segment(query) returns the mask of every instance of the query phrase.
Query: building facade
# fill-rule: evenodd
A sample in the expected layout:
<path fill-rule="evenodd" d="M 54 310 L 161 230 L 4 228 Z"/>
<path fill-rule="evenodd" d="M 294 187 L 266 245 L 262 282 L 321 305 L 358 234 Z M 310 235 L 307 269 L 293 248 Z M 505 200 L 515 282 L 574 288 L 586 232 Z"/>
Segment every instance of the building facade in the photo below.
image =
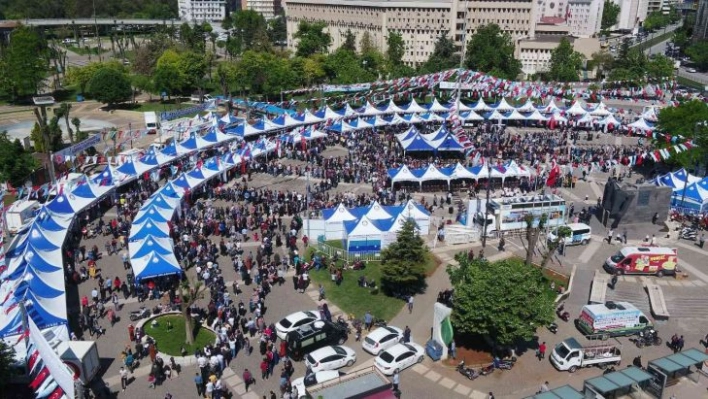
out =
<path fill-rule="evenodd" d="M 241 10 L 251 10 L 255 11 L 264 16 L 266 20 L 272 19 L 276 16 L 279 15 L 282 10 L 282 4 L 281 0 L 241 0 Z"/>
<path fill-rule="evenodd" d="M 294 35 L 300 21 L 324 21 L 332 38 L 331 51 L 341 46 L 348 30 L 357 36 L 357 46 L 364 32 L 368 32 L 371 38 L 381 51 L 386 51 L 386 38 L 390 32 L 400 33 L 405 42 L 406 51 L 403 61 L 409 65 L 417 65 L 427 60 L 439 38 L 444 34 L 454 40 L 459 49 L 478 26 L 494 23 L 498 24 L 503 30 L 511 34 L 514 39 L 533 37 L 536 19 L 536 5 L 533 0 L 509 0 L 501 1 L 471 0 L 467 1 L 455 0 L 390 0 L 386 1 L 370 0 L 284 0 L 288 36 L 287 43 L 288 47 L 294 50 L 297 45 Z"/>
<path fill-rule="evenodd" d="M 699 0 L 697 12 L 696 17 L 696 21 L 693 32 L 692 40 L 703 40 L 708 39 L 708 0 Z"/>
<path fill-rule="evenodd" d="M 226 0 L 178 0 L 178 10 L 180 19 L 189 22 L 220 22 L 226 17 Z"/>
<path fill-rule="evenodd" d="M 630 30 L 634 31 L 638 30 L 639 24 L 645 20 L 648 13 L 648 0 L 611 0 L 616 4 L 620 6 L 620 11 L 617 24 L 614 28 L 622 30 Z"/>
<path fill-rule="evenodd" d="M 568 15 L 567 23 L 570 29 L 571 35 L 583 38 L 591 37 L 599 33 L 601 29 L 602 15 L 604 8 L 604 0 L 568 0 Z"/>
<path fill-rule="evenodd" d="M 600 51 L 600 43 L 598 39 L 594 38 L 578 38 L 563 36 L 542 34 L 532 39 L 522 39 L 517 42 L 516 49 L 517 54 L 516 58 L 520 60 L 522 65 L 522 72 L 527 79 L 537 74 L 549 71 L 552 52 L 558 47 L 562 38 L 567 37 L 574 49 L 582 54 L 586 59 L 590 59 L 593 53 Z"/>

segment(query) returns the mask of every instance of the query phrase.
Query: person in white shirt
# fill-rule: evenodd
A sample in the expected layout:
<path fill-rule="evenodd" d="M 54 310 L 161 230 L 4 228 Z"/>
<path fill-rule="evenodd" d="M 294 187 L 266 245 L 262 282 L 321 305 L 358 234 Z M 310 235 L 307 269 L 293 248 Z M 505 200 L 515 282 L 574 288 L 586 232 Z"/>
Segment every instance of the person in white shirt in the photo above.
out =
<path fill-rule="evenodd" d="M 201 355 L 197 358 L 197 361 L 199 368 L 203 368 L 206 367 L 207 363 L 207 360 L 205 356 Z"/>

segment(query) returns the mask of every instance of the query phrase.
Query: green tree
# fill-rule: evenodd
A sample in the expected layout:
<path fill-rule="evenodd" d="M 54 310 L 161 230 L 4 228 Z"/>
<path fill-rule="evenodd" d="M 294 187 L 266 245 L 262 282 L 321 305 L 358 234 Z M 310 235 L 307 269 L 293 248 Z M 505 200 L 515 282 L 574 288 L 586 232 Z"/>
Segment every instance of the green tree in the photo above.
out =
<path fill-rule="evenodd" d="M 426 62 L 420 67 L 420 72 L 424 74 L 427 73 L 432 73 L 459 67 L 460 61 L 460 56 L 456 53 L 454 43 L 451 39 L 447 37 L 447 32 L 443 32 L 436 43 L 433 51 Z"/>
<path fill-rule="evenodd" d="M 30 152 L 25 150 L 19 140 L 12 140 L 6 131 L 0 132 L 0 181 L 8 182 L 14 187 L 19 187 L 25 184 L 34 170 L 37 166 L 35 160 Z M 3 351 L 4 348 L 0 346 L 0 372 L 2 372 L 4 364 Z"/>
<path fill-rule="evenodd" d="M 708 121 L 708 104 L 698 100 L 691 100 L 693 101 L 684 102 L 675 107 L 664 107 L 659 113 L 658 118 L 657 129 L 663 132 L 670 132 L 671 135 L 684 137 L 682 140 L 692 139 L 695 145 L 690 151 L 684 151 L 669 158 L 668 162 L 688 168 L 694 168 L 698 163 L 703 162 L 708 167 L 708 127 L 705 122 Z M 656 139 L 654 144 L 658 147 L 664 147 L 671 144 L 662 139 L 660 140 Z"/>
<path fill-rule="evenodd" d="M 654 11 L 656 12 L 649 13 L 643 22 L 642 25 L 643 28 L 648 31 L 652 31 L 664 27 L 670 23 L 670 19 L 668 15 L 664 15 L 661 11 Z"/>
<path fill-rule="evenodd" d="M 228 97 L 232 91 L 232 87 L 236 85 L 237 80 L 238 76 L 238 72 L 236 66 L 233 62 L 223 61 L 225 62 L 220 62 L 217 66 L 216 75 L 219 85 L 221 89 L 221 94 Z"/>
<path fill-rule="evenodd" d="M 702 40 L 696 42 L 687 48 L 686 52 L 692 60 L 700 70 L 708 70 L 708 40 Z"/>
<path fill-rule="evenodd" d="M 465 254 L 459 254 L 455 257 L 459 267 L 448 266 L 447 270 L 455 292 L 451 320 L 456 332 L 467 335 L 487 337 L 499 345 L 512 345 L 521 340 L 526 341 L 532 340 L 538 326 L 546 325 L 554 320 L 554 298 L 548 295 L 546 282 L 539 268 L 526 266 L 520 259 L 508 259 L 492 263 L 485 260 L 469 260 Z"/>
<path fill-rule="evenodd" d="M 311 23 L 306 21 L 301 21 L 298 26 L 298 29 L 294 36 L 298 41 L 296 55 L 298 56 L 307 57 L 314 54 L 319 53 L 323 54 L 327 52 L 332 40 L 330 34 L 324 31 L 326 24 L 320 21 Z"/>
<path fill-rule="evenodd" d="M 67 129 L 67 133 L 69 137 L 71 145 L 74 143 L 74 138 L 73 131 L 70 124 L 70 114 L 72 107 L 71 103 L 63 102 L 59 104 L 59 107 L 54 109 L 55 115 L 59 118 L 63 118 L 65 122 Z"/>
<path fill-rule="evenodd" d="M 583 55 L 573 49 L 572 45 L 568 39 L 564 37 L 561 40 L 559 44 L 551 53 L 550 68 L 547 74 L 550 80 L 567 82 L 579 80 L 579 74 L 583 66 Z"/>
<path fill-rule="evenodd" d="M 164 92 L 167 94 L 168 98 L 177 93 L 184 87 L 184 79 L 180 72 L 179 67 L 175 64 L 167 63 L 162 65 L 158 65 L 154 74 L 154 86 L 160 93 Z"/>
<path fill-rule="evenodd" d="M 268 36 L 272 44 L 277 45 L 285 45 L 287 38 L 287 32 L 286 19 L 285 15 L 281 13 L 274 18 L 268 21 L 267 26 Z"/>
<path fill-rule="evenodd" d="M 608 30 L 617 23 L 618 17 L 621 10 L 619 4 L 615 4 L 612 0 L 605 0 L 604 3 L 602 16 L 601 23 L 601 30 Z"/>
<path fill-rule="evenodd" d="M 87 139 L 88 137 L 88 132 L 81 131 L 80 129 L 81 121 L 78 117 L 74 117 L 71 121 L 75 128 L 75 133 L 77 142 L 80 142 Z"/>
<path fill-rule="evenodd" d="M 387 38 L 387 45 L 386 56 L 387 60 L 392 67 L 397 67 L 403 64 L 403 58 L 405 54 L 405 43 L 401 34 L 397 32 L 389 32 L 389 36 Z"/>
<path fill-rule="evenodd" d="M 425 269 L 427 253 L 423 240 L 417 232 L 415 222 L 407 220 L 397 234 L 397 240 L 381 251 L 381 286 L 384 293 L 390 295 L 395 293 L 409 295 L 423 292 L 426 286 L 425 277 Z"/>
<path fill-rule="evenodd" d="M 681 49 L 685 49 L 686 47 L 689 43 L 689 37 L 684 29 L 677 29 L 674 33 L 672 37 L 672 41 L 674 45 L 675 46 L 680 48 Z"/>
<path fill-rule="evenodd" d="M 356 37 L 353 32 L 349 29 L 346 30 L 344 36 L 344 41 L 341 47 L 340 48 L 353 53 L 356 53 L 357 49 L 356 48 Z"/>
<path fill-rule="evenodd" d="M 0 389 L 4 390 L 9 384 L 10 377 L 14 374 L 13 367 L 16 363 L 14 355 L 14 350 L 7 344 L 3 341 L 0 341 L 0 375 L 3 375 L 5 378 L 0 379 Z"/>
<path fill-rule="evenodd" d="M 548 215 L 546 214 L 537 215 L 529 213 L 530 214 L 525 215 L 524 219 L 526 226 L 526 245 L 527 243 L 525 263 L 530 266 L 533 262 L 534 254 L 539 238 L 545 227 L 548 220 Z"/>
<path fill-rule="evenodd" d="M 201 89 L 204 85 L 204 77 L 207 72 L 207 58 L 202 54 L 198 54 L 194 52 L 185 52 L 179 55 L 178 65 L 180 73 L 184 80 L 183 83 L 187 89 Z"/>
<path fill-rule="evenodd" d="M 184 279 L 180 286 L 180 290 L 179 293 L 182 304 L 181 312 L 185 320 L 185 340 L 187 345 L 194 345 L 194 334 L 195 328 L 194 321 L 192 317 L 190 307 L 203 296 L 206 291 L 207 287 L 206 285 L 199 281 L 192 281 L 188 279 Z"/>
<path fill-rule="evenodd" d="M 278 95 L 283 91 L 291 87 L 296 79 L 290 67 L 290 63 L 288 59 L 271 53 L 251 51 L 245 51 L 237 65 L 237 81 L 240 87 L 244 88 L 248 87 L 253 92 L 268 95 Z M 268 74 L 263 72 L 268 70 Z"/>
<path fill-rule="evenodd" d="M 110 68 L 103 68 L 96 73 L 89 83 L 88 87 L 92 97 L 101 102 L 106 104 L 110 107 L 116 104 L 130 100 L 132 96 L 132 89 L 130 81 L 125 73 L 122 73 Z"/>
<path fill-rule="evenodd" d="M 355 54 L 341 48 L 327 56 L 323 66 L 326 73 L 331 82 L 342 84 L 349 84 L 374 80 L 375 76 L 372 75 L 369 70 L 363 68 L 360 58 Z"/>
<path fill-rule="evenodd" d="M 48 48 L 46 43 L 35 30 L 24 26 L 20 26 L 12 31 L 8 46 L 1 50 L 2 58 L 0 74 L 0 82 L 7 90 L 13 99 L 19 96 L 31 95 L 37 93 L 43 80 L 48 67 Z"/>
<path fill-rule="evenodd" d="M 602 51 L 593 53 L 590 60 L 588 61 L 587 68 L 589 70 L 597 69 L 597 77 L 600 79 L 604 78 L 604 73 L 611 70 L 614 61 L 614 57 L 608 51 L 602 50 Z"/>
<path fill-rule="evenodd" d="M 646 64 L 647 76 L 649 79 L 656 80 L 664 80 L 672 77 L 674 73 L 674 64 L 673 60 L 663 55 L 659 54 L 649 59 Z"/>
<path fill-rule="evenodd" d="M 378 50 L 370 35 L 368 31 L 365 31 L 361 38 L 360 45 L 360 55 L 364 55 L 368 53 L 377 52 Z"/>
<path fill-rule="evenodd" d="M 610 80 L 622 81 L 641 82 L 645 79 L 647 58 L 645 54 L 638 48 L 629 48 L 626 40 L 620 49 L 619 55 L 615 60 L 610 76 Z"/>
<path fill-rule="evenodd" d="M 467 68 L 477 71 L 485 72 L 498 77 L 508 79 L 516 79 L 521 72 L 521 62 L 514 57 L 515 47 L 511 35 L 507 32 L 502 31 L 499 25 L 493 23 L 481 26 L 471 36 L 467 46 L 465 64 Z"/>
<path fill-rule="evenodd" d="M 87 94 L 87 86 L 97 72 L 102 69 L 107 68 L 112 69 L 121 73 L 125 72 L 125 67 L 120 62 L 113 60 L 114 61 L 100 62 L 93 62 L 81 67 L 69 66 L 66 77 L 67 83 L 71 85 L 77 85 L 82 94 Z"/>
<path fill-rule="evenodd" d="M 559 247 L 562 240 L 571 236 L 573 231 L 567 226 L 561 226 L 556 229 L 556 239 L 548 242 L 547 249 L 545 253 L 543 254 L 541 263 L 540 264 L 541 269 L 545 269 L 548 263 Z"/>
<path fill-rule="evenodd" d="M 259 13 L 253 10 L 240 10 L 231 16 L 232 25 L 226 29 L 233 29 L 233 35 L 236 40 L 240 42 L 241 47 L 241 51 L 254 50 L 260 50 L 256 41 L 256 37 L 269 37 L 268 24 L 263 16 Z M 278 31 L 276 35 L 282 35 L 282 31 Z"/>
<path fill-rule="evenodd" d="M 38 153 L 43 153 L 45 149 L 45 143 L 44 138 L 41 127 L 40 127 L 39 123 L 35 122 L 31 131 L 30 132 L 30 139 L 33 144 L 34 151 Z"/>

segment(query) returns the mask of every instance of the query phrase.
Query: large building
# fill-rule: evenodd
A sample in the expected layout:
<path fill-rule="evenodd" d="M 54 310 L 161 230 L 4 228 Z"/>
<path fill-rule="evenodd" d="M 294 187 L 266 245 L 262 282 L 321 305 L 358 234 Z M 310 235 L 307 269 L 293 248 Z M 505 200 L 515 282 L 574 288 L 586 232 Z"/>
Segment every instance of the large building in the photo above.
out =
<path fill-rule="evenodd" d="M 591 37 L 600 32 L 602 15 L 604 7 L 604 0 L 540 0 L 538 3 L 537 22 L 546 25 L 568 26 L 569 30 L 569 34 L 578 37 Z"/>
<path fill-rule="evenodd" d="M 620 11 L 616 28 L 622 30 L 638 30 L 639 24 L 645 20 L 648 12 L 648 0 L 611 0 L 616 4 L 620 6 Z"/>
<path fill-rule="evenodd" d="M 692 39 L 696 40 L 703 40 L 708 39 L 708 0 L 699 0 L 697 13 L 696 16 L 696 22 L 694 27 Z"/>
<path fill-rule="evenodd" d="M 252 10 L 257 12 L 264 16 L 267 20 L 272 19 L 282 11 L 282 5 L 281 0 L 241 0 L 241 10 Z"/>
<path fill-rule="evenodd" d="M 178 10 L 180 19 L 189 22 L 219 22 L 225 19 L 226 13 L 226 0 L 178 0 Z"/>
<path fill-rule="evenodd" d="M 364 32 L 368 32 L 371 38 L 381 51 L 386 50 L 386 38 L 390 32 L 400 33 L 405 41 L 406 51 L 403 61 L 409 65 L 416 65 L 427 60 L 439 38 L 444 34 L 454 39 L 459 49 L 463 44 L 463 34 L 467 40 L 477 27 L 495 22 L 516 40 L 523 38 L 530 38 L 535 36 L 536 8 L 534 0 L 515 0 L 497 1 L 475 0 L 326 0 L 284 0 L 288 36 L 287 43 L 289 48 L 295 49 L 298 43 L 294 37 L 299 21 L 324 21 L 327 25 L 327 30 L 332 39 L 330 51 L 342 46 L 347 29 L 354 33 L 359 40 Z"/>

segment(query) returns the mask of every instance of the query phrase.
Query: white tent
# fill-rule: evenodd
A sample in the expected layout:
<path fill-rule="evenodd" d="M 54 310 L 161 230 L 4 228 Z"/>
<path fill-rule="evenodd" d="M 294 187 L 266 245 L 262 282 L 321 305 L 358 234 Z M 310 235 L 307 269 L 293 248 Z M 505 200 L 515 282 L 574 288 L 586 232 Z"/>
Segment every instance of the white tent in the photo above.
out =
<path fill-rule="evenodd" d="M 582 116 L 582 117 L 575 121 L 577 125 L 578 124 L 590 125 L 592 124 L 594 120 L 593 116 L 589 113 L 587 113 Z"/>
<path fill-rule="evenodd" d="M 494 110 L 490 115 L 486 117 L 486 119 L 492 121 L 496 121 L 505 120 L 506 118 L 503 114 L 496 110 Z"/>
<path fill-rule="evenodd" d="M 346 235 L 344 224 L 345 221 L 353 221 L 357 219 L 341 202 L 336 208 L 325 209 L 322 211 L 324 222 L 325 235 L 328 240 L 344 239 Z"/>
<path fill-rule="evenodd" d="M 450 176 L 446 175 L 443 173 L 433 165 L 429 164 L 425 171 L 420 179 L 421 183 L 428 181 L 446 181 L 449 185 L 450 181 Z"/>
<path fill-rule="evenodd" d="M 440 104 L 436 97 L 434 98 L 432 103 L 428 109 L 428 111 L 433 112 L 446 112 L 450 110 L 449 108 L 444 106 Z"/>
<path fill-rule="evenodd" d="M 363 111 L 363 112 L 360 113 L 367 116 L 371 116 L 384 114 L 387 112 L 379 110 L 375 105 L 374 106 L 371 102 L 367 101 L 366 105 Z"/>
<path fill-rule="evenodd" d="M 541 113 L 548 114 L 553 114 L 558 113 L 562 111 L 555 103 L 555 99 L 551 99 L 551 101 L 545 106 L 540 109 Z"/>
<path fill-rule="evenodd" d="M 399 215 L 403 216 L 406 218 L 411 218 L 415 221 L 418 226 L 420 230 L 420 234 L 425 235 L 429 233 L 430 219 L 430 213 L 421 205 L 410 199 L 404 206 L 403 211 Z"/>
<path fill-rule="evenodd" d="M 519 112 L 524 113 L 528 113 L 533 112 L 537 110 L 532 101 L 528 100 L 527 100 L 525 104 L 520 107 L 519 106 L 516 110 Z"/>
<path fill-rule="evenodd" d="M 482 98 L 480 97 L 476 104 L 472 107 L 472 110 L 476 112 L 484 112 L 491 111 L 494 109 L 493 108 L 486 104 Z"/>
<path fill-rule="evenodd" d="M 352 252 L 381 250 L 383 234 L 388 230 L 385 231 L 379 227 L 379 223 L 371 220 L 364 215 L 362 218 L 357 221 L 350 221 L 344 222 L 346 232 L 347 246 L 347 250 Z"/>
<path fill-rule="evenodd" d="M 456 106 L 451 106 L 451 110 L 453 108 L 457 110 L 459 112 L 472 111 L 472 109 L 461 101 L 457 101 Z"/>
<path fill-rule="evenodd" d="M 567 111 L 566 109 L 566 114 L 574 116 L 578 116 L 585 115 L 587 112 L 578 101 L 575 101 L 572 105 Z"/>
<path fill-rule="evenodd" d="M 647 107 L 645 111 L 642 113 L 641 117 L 645 120 L 652 122 L 657 122 L 658 120 L 657 108 L 655 107 Z"/>
<path fill-rule="evenodd" d="M 514 110 L 504 119 L 509 120 L 528 120 L 526 119 L 528 118 L 523 115 L 517 110 Z"/>
<path fill-rule="evenodd" d="M 460 118 L 464 119 L 466 121 L 481 121 L 485 119 L 474 111 L 469 111 L 467 112 L 461 112 L 460 114 Z"/>
<path fill-rule="evenodd" d="M 416 99 L 412 99 L 410 103 L 407 106 L 404 111 L 406 113 L 424 113 L 428 110 L 424 108 L 419 105 L 415 100 Z"/>
<path fill-rule="evenodd" d="M 567 123 L 568 121 L 568 119 L 559 113 L 555 113 L 548 119 L 560 123 Z"/>
<path fill-rule="evenodd" d="M 397 105 L 395 103 L 391 98 L 386 108 L 386 113 L 404 113 L 405 111 Z"/>
<path fill-rule="evenodd" d="M 416 182 L 420 183 L 421 179 L 413 174 L 409 169 L 407 165 L 403 165 L 400 169 L 399 168 L 391 178 L 392 184 L 399 182 Z"/>
<path fill-rule="evenodd" d="M 611 113 L 603 102 L 601 102 L 589 113 L 593 116 L 601 116 L 603 117 L 611 115 Z"/>
<path fill-rule="evenodd" d="M 368 208 L 367 212 L 364 216 L 369 219 L 374 220 L 389 219 L 394 216 L 389 213 L 380 205 L 378 201 L 374 201 Z"/>
<path fill-rule="evenodd" d="M 643 131 L 651 131 L 654 129 L 647 122 L 647 121 L 642 118 L 639 118 L 639 119 L 632 123 L 628 125 L 627 126 L 633 129 Z"/>
<path fill-rule="evenodd" d="M 508 103 L 505 99 L 506 98 L 502 98 L 498 105 L 493 108 L 497 111 L 502 112 L 508 112 L 513 111 L 516 109 L 514 107 L 509 104 Z"/>
<path fill-rule="evenodd" d="M 478 177 L 468 169 L 459 163 L 457 163 L 450 174 L 449 179 L 475 179 Z"/>
<path fill-rule="evenodd" d="M 605 118 L 596 123 L 602 126 L 612 125 L 615 127 L 621 126 L 621 122 L 617 120 L 614 116 L 610 114 Z"/>
<path fill-rule="evenodd" d="M 532 114 L 526 117 L 527 120 L 534 121 L 547 121 L 548 119 L 542 115 L 540 111 L 536 109 L 537 110 L 534 110 Z"/>

